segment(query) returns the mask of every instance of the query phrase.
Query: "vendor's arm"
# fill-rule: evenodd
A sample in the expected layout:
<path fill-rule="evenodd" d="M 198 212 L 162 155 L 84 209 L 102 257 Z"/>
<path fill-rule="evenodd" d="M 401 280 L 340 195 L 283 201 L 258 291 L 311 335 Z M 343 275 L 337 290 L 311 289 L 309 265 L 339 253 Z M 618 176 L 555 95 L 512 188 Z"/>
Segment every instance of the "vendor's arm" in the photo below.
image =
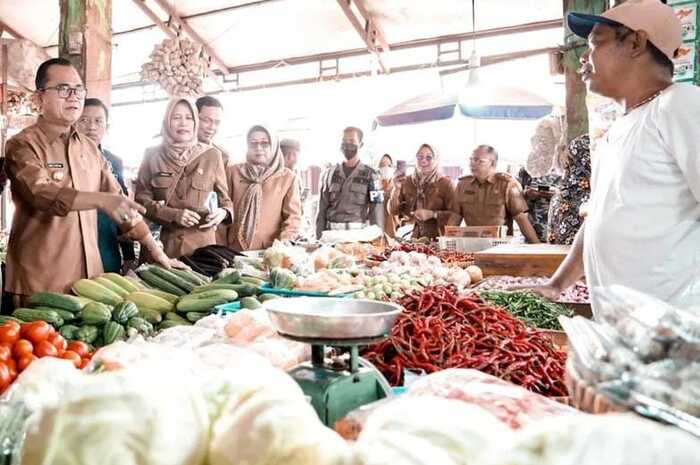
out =
<path fill-rule="evenodd" d="M 458 225 L 461 221 L 461 216 L 453 212 L 452 209 L 451 203 L 456 197 L 456 189 L 451 179 L 445 177 L 438 180 L 438 191 L 445 207 L 443 210 L 435 210 L 435 213 L 440 231 L 443 232 L 446 225 Z"/>
<path fill-rule="evenodd" d="M 575 237 L 572 247 L 562 263 L 548 282 L 544 285 L 533 288 L 532 290 L 551 300 L 555 300 L 567 289 L 584 277 L 583 249 L 585 230 L 585 222 L 584 222 Z"/>
<path fill-rule="evenodd" d="M 134 188 L 134 197 L 137 202 L 145 207 L 145 213 L 147 218 L 159 224 L 166 226 L 178 223 L 182 216 L 183 210 L 166 206 L 161 202 L 155 201 L 151 184 L 154 174 L 151 169 L 151 165 L 149 161 L 151 154 L 147 150 L 140 167 L 137 179 Z"/>
<path fill-rule="evenodd" d="M 380 177 L 376 171 L 372 170 L 368 193 L 369 197 L 369 206 L 368 217 L 370 224 L 377 225 L 380 229 L 384 230 L 384 194 Z"/>
<path fill-rule="evenodd" d="M 280 239 L 285 240 L 293 240 L 298 236 L 302 219 L 302 214 L 300 193 L 299 178 L 295 175 L 291 184 L 283 200 L 281 213 L 283 221 L 281 228 Z"/>
<path fill-rule="evenodd" d="M 451 214 L 447 222 L 447 225 L 454 226 L 460 226 L 464 217 L 459 200 L 459 196 L 460 188 L 459 183 L 456 188 L 453 189 L 451 194 L 447 202 L 447 210 L 451 212 Z"/>
<path fill-rule="evenodd" d="M 534 243 L 532 244 L 540 243 L 539 237 L 538 237 L 536 232 L 529 219 L 527 212 L 523 212 L 513 218 L 517 223 L 521 232 L 524 236 L 528 243 Z"/>

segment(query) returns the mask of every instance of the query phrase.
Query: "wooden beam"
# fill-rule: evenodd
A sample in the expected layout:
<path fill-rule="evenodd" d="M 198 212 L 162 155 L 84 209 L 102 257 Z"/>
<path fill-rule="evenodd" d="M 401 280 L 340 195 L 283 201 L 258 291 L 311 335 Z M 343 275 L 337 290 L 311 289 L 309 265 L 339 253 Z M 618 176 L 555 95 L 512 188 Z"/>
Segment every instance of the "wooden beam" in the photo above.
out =
<path fill-rule="evenodd" d="M 167 25 L 145 4 L 145 0 L 133 0 L 133 2 L 145 15 L 169 37 L 173 39 L 176 38 L 176 33 Z"/>
<path fill-rule="evenodd" d="M 364 5 L 363 0 L 336 0 L 351 24 L 360 36 L 367 46 L 368 50 L 376 55 L 380 67 L 385 74 L 390 74 L 390 68 L 383 59 L 382 52 L 386 52 L 390 49 L 384 35 L 377 26 Z M 359 19 L 355 14 L 351 7 L 352 3 L 356 6 L 362 18 L 365 22 L 364 27 Z"/>
<path fill-rule="evenodd" d="M 199 43 L 204 51 L 210 57 L 217 68 L 219 68 L 224 75 L 229 75 L 229 70 L 228 66 L 220 57 L 213 48 L 209 46 L 197 32 L 193 30 L 189 24 L 178 15 L 168 4 L 166 0 L 154 0 L 156 4 L 158 4 L 161 9 L 169 15 L 172 20 L 178 23 L 181 27 L 190 37 L 194 41 Z"/>

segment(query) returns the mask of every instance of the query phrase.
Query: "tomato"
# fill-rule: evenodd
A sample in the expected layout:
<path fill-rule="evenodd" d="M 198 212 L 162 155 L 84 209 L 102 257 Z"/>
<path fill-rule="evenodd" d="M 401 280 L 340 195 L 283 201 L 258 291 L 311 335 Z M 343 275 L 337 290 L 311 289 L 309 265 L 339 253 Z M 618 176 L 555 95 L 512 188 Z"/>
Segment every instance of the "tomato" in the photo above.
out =
<path fill-rule="evenodd" d="M 0 388 L 5 389 L 12 381 L 10 371 L 7 365 L 3 363 L 0 363 Z"/>
<path fill-rule="evenodd" d="M 13 360 L 12 358 L 5 362 L 5 363 L 10 371 L 11 377 L 14 380 L 17 376 L 18 372 L 17 371 L 17 365 L 14 359 Z"/>
<path fill-rule="evenodd" d="M 4 361 L 11 360 L 12 358 L 12 350 L 7 346 L 4 345 L 0 346 L 0 361 Z"/>
<path fill-rule="evenodd" d="M 59 333 L 55 333 L 49 336 L 47 340 L 49 342 L 57 349 L 59 356 L 67 349 L 67 343 L 65 339 Z"/>
<path fill-rule="evenodd" d="M 58 356 L 58 351 L 55 346 L 48 341 L 41 341 L 36 347 L 35 351 L 35 355 L 39 357 L 51 356 L 56 357 Z"/>
<path fill-rule="evenodd" d="M 44 321 L 36 321 L 29 324 L 24 330 L 24 337 L 30 341 L 34 344 L 37 344 L 41 342 L 46 341 L 49 335 L 50 330 L 51 326 Z"/>
<path fill-rule="evenodd" d="M 13 353 L 15 358 L 19 358 L 23 357 L 27 355 L 33 355 L 34 348 L 33 344 L 29 341 L 25 339 L 20 339 L 14 344 L 13 349 Z"/>
<path fill-rule="evenodd" d="M 17 323 L 13 322 L 16 325 L 6 324 L 0 326 L 0 343 L 6 343 L 13 344 L 19 340 L 20 336 L 20 329 Z"/>
<path fill-rule="evenodd" d="M 67 346 L 67 350 L 75 352 L 83 358 L 89 355 L 90 351 L 88 345 L 81 341 L 71 341 Z"/>
<path fill-rule="evenodd" d="M 72 362 L 76 368 L 81 368 L 82 363 L 83 363 L 81 358 L 80 355 L 75 352 L 68 350 L 66 350 L 60 358 L 68 360 Z"/>
<path fill-rule="evenodd" d="M 19 331 L 21 328 L 21 324 L 18 322 L 14 320 L 9 320 L 2 325 L 3 326 L 5 326 L 17 328 Z"/>
<path fill-rule="evenodd" d="M 29 364 L 38 359 L 37 357 L 31 354 L 27 355 L 25 355 L 19 358 L 17 364 L 18 371 L 21 372 L 25 370 Z"/>
<path fill-rule="evenodd" d="M 86 357 L 82 359 L 82 362 L 80 367 L 81 369 L 86 367 L 89 363 L 91 359 Z"/>

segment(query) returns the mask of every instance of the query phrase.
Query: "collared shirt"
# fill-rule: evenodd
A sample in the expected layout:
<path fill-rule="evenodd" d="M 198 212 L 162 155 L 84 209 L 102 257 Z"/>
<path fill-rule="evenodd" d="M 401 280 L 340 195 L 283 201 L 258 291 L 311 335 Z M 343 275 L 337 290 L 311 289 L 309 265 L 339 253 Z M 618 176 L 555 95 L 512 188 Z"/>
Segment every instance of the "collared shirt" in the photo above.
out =
<path fill-rule="evenodd" d="M 66 134 L 62 134 L 40 117 L 37 123 L 23 130 L 7 142 L 5 167 L 10 181 L 15 210 L 8 246 L 6 291 L 26 295 L 41 291 L 67 292 L 77 279 L 98 276 L 103 270 L 97 239 L 97 216 L 95 210 L 71 211 L 77 192 L 94 192 L 121 193 L 121 189 L 96 145 L 86 136 L 80 134 L 72 126 Z"/>
<path fill-rule="evenodd" d="M 616 120 L 592 155 L 593 169 L 589 212 L 585 222 L 584 262 L 587 281 L 590 288 L 620 284 L 651 295 L 676 306 L 698 309 L 700 304 L 700 131 L 700 88 L 685 84 L 673 84 L 658 97 L 647 104 Z M 598 300 L 594 291 L 592 297 L 595 310 Z"/>
<path fill-rule="evenodd" d="M 289 169 L 285 168 L 265 180 L 262 185 L 262 198 L 255 235 L 250 245 L 250 250 L 258 250 L 270 247 L 275 239 L 290 240 L 295 239 L 299 232 L 302 220 L 301 205 L 297 176 Z M 243 197 L 250 184 L 241 174 L 246 164 L 242 163 L 235 165 L 230 165 L 228 169 L 229 186 L 234 208 L 234 223 L 229 229 L 228 246 L 237 250 L 243 250 L 237 239 L 243 208 Z"/>
<path fill-rule="evenodd" d="M 425 204 L 418 205 L 418 187 L 413 176 L 409 176 L 402 184 L 400 188 L 394 190 L 389 207 L 390 213 L 396 215 L 401 219 L 407 219 L 415 224 L 412 235 L 415 238 L 426 237 L 434 239 L 444 232 L 444 228 L 454 215 L 450 210 L 450 203 L 454 196 L 455 190 L 451 179 L 446 176 L 439 177 L 434 183 L 427 186 L 425 196 Z M 437 213 L 437 218 L 424 221 L 418 221 L 413 218 L 414 211 L 419 208 L 430 210 Z"/>
<path fill-rule="evenodd" d="M 450 210 L 464 220 L 467 226 L 496 226 L 507 225 L 512 230 L 512 219 L 522 213 L 528 210 L 521 186 L 513 177 L 506 173 L 496 173 L 481 183 L 472 175 L 465 176 L 460 178 L 452 201 Z"/>
<path fill-rule="evenodd" d="M 321 236 L 322 232 L 327 229 L 329 223 L 364 223 L 369 222 L 384 229 L 384 206 L 383 189 L 377 171 L 360 162 L 347 176 L 342 163 L 338 165 L 324 177 L 320 195 L 316 229 L 317 237 Z"/>
<path fill-rule="evenodd" d="M 216 228 L 199 229 L 198 225 L 188 228 L 180 226 L 176 221 L 183 209 L 188 209 L 197 212 L 203 220 L 209 212 L 207 208 L 207 201 L 212 191 L 217 195 L 218 206 L 227 210 L 233 219 L 232 204 L 229 195 L 225 172 L 220 152 L 212 147 L 191 160 L 183 169 L 162 156 L 159 146 L 147 150 L 141 165 L 135 187 L 135 200 L 146 208 L 146 217 L 163 226 L 160 237 L 167 255 L 176 258 L 191 254 L 198 248 L 216 243 Z"/>

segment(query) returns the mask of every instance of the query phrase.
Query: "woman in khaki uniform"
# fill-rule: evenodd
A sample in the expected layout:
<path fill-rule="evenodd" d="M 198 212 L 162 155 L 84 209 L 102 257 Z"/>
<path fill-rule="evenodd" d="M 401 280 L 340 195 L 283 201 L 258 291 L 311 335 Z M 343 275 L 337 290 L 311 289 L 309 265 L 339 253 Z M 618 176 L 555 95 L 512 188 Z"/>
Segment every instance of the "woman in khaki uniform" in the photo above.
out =
<path fill-rule="evenodd" d="M 298 233 L 301 222 L 301 206 L 298 179 L 292 171 L 285 167 L 282 153 L 277 139 L 269 129 L 260 125 L 255 125 L 247 132 L 247 162 L 229 166 L 227 171 L 234 213 L 234 224 L 229 230 L 228 246 L 238 250 L 257 250 L 269 247 L 275 239 L 290 240 L 295 238 Z"/>
<path fill-rule="evenodd" d="M 166 253 L 173 257 L 189 255 L 198 248 L 216 243 L 216 226 L 223 221 L 230 222 L 232 211 L 221 154 L 216 148 L 199 143 L 197 139 L 198 116 L 195 105 L 186 98 L 172 99 L 168 105 L 161 132 L 163 140 L 161 145 L 146 150 L 135 187 L 135 200 L 147 208 L 146 217 L 162 226 L 161 239 Z M 213 193 L 216 195 L 218 206 L 211 211 L 208 207 Z"/>
<path fill-rule="evenodd" d="M 396 187 L 393 179 L 395 170 L 392 157 L 388 154 L 384 154 L 381 158 L 378 167 L 378 169 L 384 192 L 384 214 L 385 220 L 384 227 L 384 231 L 387 236 L 391 238 L 395 238 L 396 230 L 399 223 L 398 218 L 389 211 L 390 203 L 392 194 Z"/>
<path fill-rule="evenodd" d="M 439 175 L 439 154 L 430 144 L 422 144 L 416 155 L 416 169 L 413 175 L 405 179 L 400 188 L 395 190 L 391 200 L 389 209 L 391 213 L 400 217 L 407 217 L 414 222 L 413 238 L 425 237 L 433 239 L 444 233 L 444 228 L 450 221 L 452 214 L 449 210 L 448 205 L 454 194 L 454 187 L 449 177 Z"/>

